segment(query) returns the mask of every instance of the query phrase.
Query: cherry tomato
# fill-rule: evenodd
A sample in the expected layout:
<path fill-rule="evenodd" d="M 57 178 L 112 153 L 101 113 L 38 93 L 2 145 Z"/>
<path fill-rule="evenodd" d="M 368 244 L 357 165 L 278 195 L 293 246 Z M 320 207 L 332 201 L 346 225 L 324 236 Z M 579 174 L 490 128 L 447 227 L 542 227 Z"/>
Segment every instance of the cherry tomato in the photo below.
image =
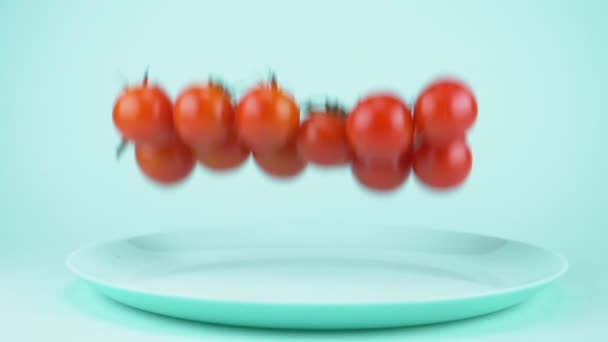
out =
<path fill-rule="evenodd" d="M 124 139 L 137 143 L 152 144 L 163 144 L 171 140 L 174 133 L 174 129 L 172 117 L 172 105 L 169 98 L 163 89 L 156 85 L 149 85 L 145 78 L 143 84 L 139 86 L 127 88 L 117 99 L 114 105 L 113 112 L 113 123 L 122 135 Z"/>
<path fill-rule="evenodd" d="M 416 102 L 414 110 L 414 120 L 416 129 L 420 131 L 428 143 L 433 144 L 443 144 L 459 138 L 474 124 L 477 116 L 477 105 L 475 97 L 470 89 L 465 85 L 457 80 L 447 79 L 442 79 L 434 82 L 422 91 Z"/>
<path fill-rule="evenodd" d="M 180 141 L 173 141 L 172 143 L 159 146 L 140 144 L 136 144 L 135 150 L 137 163 L 140 169 L 147 177 L 156 182 L 162 184 L 175 184 L 185 179 L 192 171 L 195 164 L 194 155 L 191 149 Z"/>
<path fill-rule="evenodd" d="M 197 150 L 197 156 L 199 163 L 208 169 L 215 171 L 224 171 L 237 168 L 243 164 L 247 159 L 250 153 L 248 149 L 234 137 L 232 137 L 224 144 L 218 147 L 206 149 Z"/>
<path fill-rule="evenodd" d="M 423 142 L 420 148 L 414 151 L 413 162 L 413 170 L 418 179 L 424 184 L 432 188 L 443 189 L 447 189 L 452 188 L 462 183 L 467 177 L 472 167 L 472 154 L 465 140 L 461 138 L 445 144 L 439 145 L 433 145 L 426 142 Z"/>
<path fill-rule="evenodd" d="M 200 85 L 194 85 L 187 88 L 180 93 L 174 105 L 173 116 L 175 127 L 181 138 L 187 144 L 196 148 L 208 148 L 221 146 L 226 143 L 233 128 L 234 115 L 234 111 L 230 95 L 222 86 L 209 82 L 208 84 Z"/>
<path fill-rule="evenodd" d="M 396 190 L 406 181 L 410 173 L 411 167 L 409 155 L 405 154 L 401 159 L 396 162 L 367 162 L 357 159 L 354 160 L 351 168 L 356 180 L 363 186 L 368 189 L 377 192 L 388 192 Z"/>
<path fill-rule="evenodd" d="M 300 117 L 299 108 L 292 95 L 281 89 L 277 84 L 276 80 L 272 79 L 269 83 L 260 84 L 247 92 L 238 103 L 235 114 L 237 134 L 244 143 L 253 151 L 260 153 L 265 153 L 279 149 L 287 144 L 294 137 L 298 130 Z"/>
<path fill-rule="evenodd" d="M 352 111 L 348 117 L 346 125 L 347 136 L 357 158 L 367 161 L 379 160 L 384 161 L 396 161 L 411 147 L 413 136 L 413 122 L 409 107 L 395 95 L 376 93 L 368 96 L 361 100 Z"/>
<path fill-rule="evenodd" d="M 300 127 L 298 134 L 297 143 L 298 151 L 304 160 L 320 166 L 336 166 L 348 164 L 351 159 L 352 154 L 347 139 L 345 125 L 345 116 L 336 109 L 328 109 L 324 111 L 311 111 L 308 117 Z"/>
<path fill-rule="evenodd" d="M 266 153 L 258 153 L 254 152 L 254 158 L 258 166 L 267 174 L 276 178 L 293 178 L 302 172 L 306 166 L 306 162 L 300 157 L 295 143 L 289 143 L 281 149 Z"/>

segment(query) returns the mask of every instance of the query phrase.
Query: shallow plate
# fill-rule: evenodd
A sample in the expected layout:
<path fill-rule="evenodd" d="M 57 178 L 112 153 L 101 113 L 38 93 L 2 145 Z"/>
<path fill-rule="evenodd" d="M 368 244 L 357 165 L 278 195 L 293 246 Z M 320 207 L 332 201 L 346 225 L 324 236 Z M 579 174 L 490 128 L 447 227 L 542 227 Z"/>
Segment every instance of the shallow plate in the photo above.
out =
<path fill-rule="evenodd" d="M 502 310 L 526 300 L 565 272 L 567 264 L 563 257 L 543 249 L 520 242 L 471 234 L 425 230 L 373 228 L 354 231 L 347 237 L 325 233 L 301 234 L 293 231 L 267 236 L 254 232 L 216 231 L 202 230 L 143 236 L 102 243 L 80 249 L 68 258 L 68 267 L 106 296 L 130 306 L 156 313 L 186 319 L 225 324 L 277 328 L 314 329 L 354 329 L 391 327 L 425 324 L 462 319 Z"/>

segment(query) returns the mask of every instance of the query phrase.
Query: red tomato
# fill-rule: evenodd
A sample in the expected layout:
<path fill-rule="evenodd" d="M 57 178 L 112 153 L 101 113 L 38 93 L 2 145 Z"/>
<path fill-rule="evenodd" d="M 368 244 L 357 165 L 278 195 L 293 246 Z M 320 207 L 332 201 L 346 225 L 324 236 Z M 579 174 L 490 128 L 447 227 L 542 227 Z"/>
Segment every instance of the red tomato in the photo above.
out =
<path fill-rule="evenodd" d="M 413 161 L 413 170 L 418 179 L 424 184 L 432 188 L 443 189 L 447 189 L 452 188 L 462 183 L 467 177 L 472 167 L 472 154 L 469 147 L 464 139 L 457 139 L 451 142 L 441 145 L 433 145 L 423 142 L 421 147 L 414 152 Z"/>
<path fill-rule="evenodd" d="M 195 162 L 193 153 L 189 147 L 178 141 L 173 141 L 172 143 L 159 146 L 141 144 L 137 144 L 135 149 L 136 153 L 136 160 L 140 169 L 147 177 L 156 182 L 162 184 L 175 184 L 185 179 L 193 170 Z"/>
<path fill-rule="evenodd" d="M 298 134 L 297 143 L 298 151 L 304 160 L 320 166 L 335 166 L 348 164 L 351 159 L 352 154 L 346 137 L 345 120 L 345 116 L 335 111 L 312 111 L 304 122 L 300 127 Z"/>
<path fill-rule="evenodd" d="M 174 132 L 172 116 L 172 105 L 169 98 L 163 89 L 156 85 L 149 85 L 145 79 L 143 85 L 135 87 L 128 88 L 119 96 L 114 105 L 113 112 L 113 123 L 125 139 L 135 143 L 154 144 L 163 144 L 172 139 Z"/>
<path fill-rule="evenodd" d="M 264 172 L 273 177 L 278 178 L 293 178 L 302 172 L 306 168 L 306 163 L 299 155 L 295 143 L 289 143 L 281 149 L 266 153 L 258 153 L 254 152 L 254 158 L 257 164 Z"/>
<path fill-rule="evenodd" d="M 414 120 L 416 127 L 422 134 L 427 142 L 431 144 L 441 144 L 449 142 L 458 138 L 464 134 L 475 122 L 477 115 L 477 105 L 475 97 L 469 88 L 457 80 L 443 79 L 434 82 L 422 91 L 416 102 L 414 110 Z"/>
<path fill-rule="evenodd" d="M 358 159 L 353 160 L 352 171 L 355 178 L 361 185 L 370 190 L 378 192 L 387 192 L 397 190 L 407 179 L 410 173 L 411 168 L 410 159 L 407 155 L 402 157 L 397 163 L 387 162 L 383 162 L 367 163 Z"/>
<path fill-rule="evenodd" d="M 348 117 L 346 125 L 347 136 L 356 156 L 361 160 L 372 161 L 396 161 L 411 147 L 413 136 L 413 122 L 409 108 L 396 95 L 379 93 L 370 95 L 361 100 L 352 111 Z"/>
<path fill-rule="evenodd" d="M 235 119 L 236 127 L 239 138 L 253 151 L 260 153 L 266 153 L 279 149 L 287 144 L 294 137 L 298 130 L 300 117 L 299 108 L 292 95 L 281 89 L 273 78 L 268 84 L 261 84 L 248 91 L 239 102 L 236 108 Z"/>
<path fill-rule="evenodd" d="M 230 95 L 224 88 L 219 85 L 209 82 L 208 84 L 202 85 L 194 85 L 187 88 L 179 95 L 175 103 L 173 114 L 173 118 L 175 127 L 181 138 L 187 144 L 196 148 L 208 148 L 221 146 L 226 143 L 233 128 L 234 115 L 234 111 Z"/>
<path fill-rule="evenodd" d="M 197 150 L 197 156 L 199 163 L 208 169 L 216 171 L 222 171 L 239 168 L 247 159 L 250 153 L 248 149 L 234 137 L 229 139 L 224 145 L 214 148 Z"/>

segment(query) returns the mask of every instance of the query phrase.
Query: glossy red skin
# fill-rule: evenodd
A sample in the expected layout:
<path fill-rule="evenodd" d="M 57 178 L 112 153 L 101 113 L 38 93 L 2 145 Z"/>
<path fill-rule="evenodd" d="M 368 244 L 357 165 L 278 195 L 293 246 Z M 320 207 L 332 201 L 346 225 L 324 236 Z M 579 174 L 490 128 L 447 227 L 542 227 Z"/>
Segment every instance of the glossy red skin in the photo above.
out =
<path fill-rule="evenodd" d="M 117 99 L 113 108 L 113 121 L 115 126 L 124 138 L 137 144 L 158 145 L 164 144 L 173 139 L 174 131 L 172 115 L 172 106 L 171 101 L 163 89 L 156 85 L 143 85 L 137 87 L 127 88 Z"/>
<path fill-rule="evenodd" d="M 442 79 L 434 82 L 422 91 L 416 102 L 414 109 L 414 120 L 417 131 L 418 129 L 429 144 L 438 145 L 447 143 L 458 138 L 464 134 L 470 129 L 476 120 L 477 116 L 477 103 L 473 92 L 465 85 L 459 81 L 451 79 Z"/>
<path fill-rule="evenodd" d="M 187 144 L 195 148 L 209 148 L 218 147 L 228 142 L 229 137 L 232 133 L 234 120 L 234 109 L 232 104 L 230 95 L 220 86 L 210 83 L 202 85 L 193 85 L 183 90 L 179 95 L 175 102 L 173 113 L 173 118 L 175 127 L 181 139 Z"/>
<path fill-rule="evenodd" d="M 413 160 L 413 169 L 416 176 L 422 183 L 429 187 L 437 189 L 451 189 L 463 183 L 469 174 L 472 168 L 472 152 L 464 139 L 456 139 L 454 141 L 440 145 L 434 145 L 423 142 L 419 148 L 414 151 Z"/>
<path fill-rule="evenodd" d="M 254 153 L 254 159 L 261 170 L 271 177 L 283 179 L 293 178 L 299 175 L 306 167 L 306 162 L 300 157 L 295 143 L 289 143 L 281 149 L 266 153 Z"/>
<path fill-rule="evenodd" d="M 353 174 L 358 183 L 369 190 L 376 192 L 389 192 L 397 190 L 405 183 L 409 176 L 411 169 L 411 164 L 409 156 L 405 155 L 400 158 L 397 162 L 365 162 L 358 159 L 353 160 L 351 168 Z"/>
<path fill-rule="evenodd" d="M 240 139 L 250 149 L 258 153 L 267 153 L 281 148 L 293 139 L 297 133 L 300 121 L 300 115 L 299 108 L 292 95 L 278 87 L 276 83 L 270 82 L 259 85 L 248 91 L 241 99 L 236 107 L 235 122 L 237 133 Z"/>
<path fill-rule="evenodd" d="M 388 93 L 378 93 L 369 95 L 361 100 L 352 111 L 348 117 L 346 124 L 346 131 L 349 142 L 357 158 L 366 161 L 394 161 L 410 149 L 413 140 L 414 126 L 409 107 L 398 96 Z"/>
<path fill-rule="evenodd" d="M 348 164 L 352 157 L 352 152 L 346 136 L 346 129 L 345 118 L 338 114 L 323 112 L 312 112 L 300 127 L 298 132 L 297 145 L 300 156 L 306 161 L 319 166 L 340 166 Z"/>
<path fill-rule="evenodd" d="M 180 141 L 176 141 L 162 146 L 141 145 L 141 144 L 135 146 L 136 161 L 143 174 L 153 181 L 160 184 L 169 185 L 179 183 L 188 177 L 194 168 L 195 164 L 195 160 L 194 155 L 191 149 Z"/>
<path fill-rule="evenodd" d="M 197 158 L 200 164 L 209 170 L 218 171 L 224 171 L 236 169 L 243 165 L 251 153 L 245 146 L 234 137 L 229 139 L 226 143 L 218 147 L 206 149 L 197 150 Z"/>

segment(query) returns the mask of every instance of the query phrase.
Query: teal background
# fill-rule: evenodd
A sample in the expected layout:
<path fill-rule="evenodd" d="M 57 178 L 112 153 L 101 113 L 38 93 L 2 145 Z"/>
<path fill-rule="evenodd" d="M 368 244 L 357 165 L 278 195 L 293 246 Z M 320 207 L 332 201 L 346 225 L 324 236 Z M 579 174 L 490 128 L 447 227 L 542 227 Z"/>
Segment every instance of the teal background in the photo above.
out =
<path fill-rule="evenodd" d="M 0 167 L 0 282 L 2 290 L 2 335 L 18 340 L 71 339 L 102 341 L 117 337 L 138 341 L 194 340 L 223 341 L 345 340 L 501 341 L 551 339 L 567 341 L 583 335 L 590 340 L 604 340 L 608 334 L 600 319 L 608 313 L 605 245 L 608 240 L 606 136 L 606 87 L 608 51 L 608 3 L 603 1 L 292 1 L 56 1 L 0 1 L 0 145 L 3 151 Z M 464 322 L 409 329 L 340 333 L 306 333 L 230 328 L 177 321 L 130 310 L 98 296 L 68 274 L 63 261 L 70 251 L 86 243 L 134 234 L 220 225 L 272 234 L 273 229 L 340 229 L 346 234 L 353 223 L 428 227 L 484 233 L 536 243 L 567 255 L 572 267 L 564 279 L 527 304 L 499 314 Z M 301 178 L 288 183 L 273 181 L 261 174 L 250 161 L 243 169 L 229 175 L 212 175 L 199 169 L 183 186 L 166 190 L 152 185 L 139 174 L 130 153 L 118 164 L 114 159 L 114 149 L 119 140 L 110 120 L 112 102 L 124 84 L 121 73 L 131 82 L 138 82 L 149 65 L 152 80 L 161 82 L 173 96 L 188 83 L 215 74 L 240 91 L 275 70 L 281 83 L 300 100 L 331 94 L 351 105 L 366 91 L 382 88 L 396 90 L 409 100 L 432 78 L 446 74 L 461 77 L 473 86 L 479 102 L 479 119 L 470 136 L 475 166 L 465 186 L 446 195 L 429 192 L 412 179 L 400 192 L 379 197 L 357 187 L 348 170 L 324 172 L 309 168 Z"/>

